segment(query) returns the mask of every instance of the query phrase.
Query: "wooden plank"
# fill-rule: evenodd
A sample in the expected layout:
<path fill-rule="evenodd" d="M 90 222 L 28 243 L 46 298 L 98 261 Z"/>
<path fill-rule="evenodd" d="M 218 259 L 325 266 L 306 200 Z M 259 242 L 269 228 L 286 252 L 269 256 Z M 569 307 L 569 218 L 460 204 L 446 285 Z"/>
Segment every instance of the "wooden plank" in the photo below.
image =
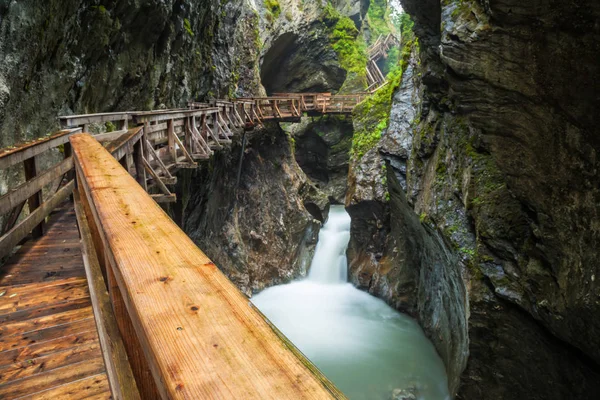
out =
<path fill-rule="evenodd" d="M 86 114 L 66 116 L 61 116 L 58 118 L 62 127 L 64 128 L 78 126 L 101 123 L 118 121 L 123 120 L 127 120 L 129 113 L 127 112 L 115 112 L 113 113 L 104 113 Z"/>
<path fill-rule="evenodd" d="M 89 314 L 87 318 L 82 320 L 74 321 L 61 325 L 52 326 L 44 329 L 0 338 L 0 351 L 2 352 L 22 348 L 26 348 L 30 345 L 35 343 L 47 341 L 60 338 L 69 335 L 88 331 L 94 329 L 95 325 L 93 315 Z"/>
<path fill-rule="evenodd" d="M 164 195 L 156 194 L 154 194 L 149 196 L 157 203 L 161 204 L 170 203 L 176 203 L 177 199 L 176 194 Z"/>
<path fill-rule="evenodd" d="M 52 304 L 43 304 L 33 308 L 29 308 L 24 310 L 0 316 L 0 323 L 9 327 L 13 324 L 17 324 L 25 320 L 42 318 L 42 317 L 64 312 L 66 312 L 90 306 L 90 302 L 89 298 L 85 297 L 80 299 L 70 300 Z"/>
<path fill-rule="evenodd" d="M 80 400 L 86 399 L 87 400 L 111 400 L 111 395 L 107 378 L 105 373 L 94 375 L 50 389 L 32 394 L 27 396 L 20 397 L 14 400 L 55 400 L 59 399 Z"/>
<path fill-rule="evenodd" d="M 11 149 L 5 149 L 0 152 L 0 169 L 5 169 L 11 166 L 33 157 L 55 147 L 68 142 L 69 136 L 81 132 L 80 128 L 75 129 L 69 129 L 58 132 L 49 137 L 36 140 Z"/>
<path fill-rule="evenodd" d="M 93 359 L 70 365 L 26 378 L 0 384 L 0 398 L 16 398 L 68 383 L 93 375 L 104 372 L 104 365 L 102 359 L 98 357 Z"/>
<path fill-rule="evenodd" d="M 87 276 L 93 309 L 107 375 L 115 400 L 126 399 L 136 400 L 140 397 L 127 356 L 110 300 L 107 288 L 94 246 L 94 241 L 77 190 L 74 194 L 75 205 L 82 246 L 82 256 Z"/>
<path fill-rule="evenodd" d="M 62 351 L 53 353 L 42 357 L 31 359 L 0 367 L 0 382 L 7 382 L 25 378 L 66 366 L 88 360 L 94 358 L 101 358 L 100 346 L 98 342 L 90 342 L 79 346 L 75 346 Z"/>
<path fill-rule="evenodd" d="M 107 257 L 114 268 L 115 279 L 158 388 L 163 398 L 323 399 L 344 397 L 307 359 L 289 349 L 294 346 L 278 335 L 240 292 L 176 225 L 169 217 L 134 181 L 104 149 L 88 135 L 77 135 L 72 141 L 77 168 L 83 178 L 80 184 L 88 196 L 96 218 L 102 228 Z"/>
<path fill-rule="evenodd" d="M 56 284 L 46 285 L 35 285 L 35 289 L 40 288 L 39 290 L 24 290 L 28 287 L 18 287 L 6 290 L 6 292 L 0 299 L 0 315 L 2 315 L 34 307 L 41 304 L 65 301 L 63 300 L 75 299 L 88 296 L 87 281 L 80 279 L 70 279 L 65 282 L 56 282 Z"/>
<path fill-rule="evenodd" d="M 30 319 L 16 321 L 8 324 L 4 324 L 0 325 L 0 336 L 2 338 L 21 333 L 26 333 L 48 328 L 57 325 L 64 324 L 69 322 L 87 318 L 92 314 L 92 310 L 91 306 L 87 306 L 65 311 Z"/>
<path fill-rule="evenodd" d="M 19 205 L 39 191 L 45 186 L 64 175 L 73 168 L 73 162 L 72 158 L 68 158 L 50 169 L 39 175 L 33 179 L 26 182 L 16 188 L 11 190 L 0 198 L 0 214 L 7 214 L 11 209 L 20 207 Z"/>
<path fill-rule="evenodd" d="M 53 353 L 66 350 L 75 346 L 91 342 L 99 343 L 97 333 L 95 328 L 88 331 L 76 333 L 71 333 L 65 336 L 56 339 L 40 342 L 23 348 L 19 348 L 6 351 L 0 353 L 0 366 L 9 365 L 19 362 L 46 356 Z"/>
<path fill-rule="evenodd" d="M 100 134 L 94 135 L 95 139 L 99 141 L 99 142 L 112 141 L 117 139 L 128 132 L 127 128 L 126 130 L 121 130 L 109 132 L 102 133 Z"/>
<path fill-rule="evenodd" d="M 74 185 L 74 181 L 71 181 L 61 189 L 54 195 L 26 218 L 0 238 L 0 258 L 9 255 L 17 244 L 31 232 L 33 228 L 41 223 L 50 213 L 53 210 L 72 193 Z"/>

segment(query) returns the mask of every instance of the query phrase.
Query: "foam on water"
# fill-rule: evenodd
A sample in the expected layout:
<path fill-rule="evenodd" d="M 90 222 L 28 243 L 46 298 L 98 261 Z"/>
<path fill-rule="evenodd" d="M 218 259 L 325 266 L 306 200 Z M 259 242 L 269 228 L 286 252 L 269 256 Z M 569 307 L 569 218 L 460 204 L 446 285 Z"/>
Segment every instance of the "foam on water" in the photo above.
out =
<path fill-rule="evenodd" d="M 347 284 L 347 261 L 345 255 L 350 236 L 350 218 L 342 206 L 331 208 L 328 221 L 320 232 L 319 240 L 307 279 L 267 289 L 253 298 L 252 302 L 326 375 L 351 399 L 390 399 L 394 389 L 414 389 L 418 399 L 427 400 L 442 400 L 449 399 L 445 369 L 441 360 L 432 345 L 414 320 L 393 310 L 382 301 Z"/>

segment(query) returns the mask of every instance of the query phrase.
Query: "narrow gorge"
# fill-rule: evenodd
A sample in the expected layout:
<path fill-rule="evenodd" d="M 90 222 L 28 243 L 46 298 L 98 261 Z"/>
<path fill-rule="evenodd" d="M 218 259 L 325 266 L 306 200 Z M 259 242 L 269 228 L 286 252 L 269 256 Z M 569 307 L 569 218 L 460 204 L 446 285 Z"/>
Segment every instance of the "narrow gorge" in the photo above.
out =
<path fill-rule="evenodd" d="M 107 112 L 187 109 L 189 101 L 216 106 L 216 100 L 258 99 L 320 93 L 363 96 L 352 112 L 309 111 L 290 121 L 265 120 L 235 132 L 230 142 L 193 168 L 180 168 L 170 188 L 178 201 L 161 205 L 166 213 L 251 302 L 351 399 L 418 400 L 600 399 L 600 265 L 600 3 L 594 0 L 539 1 L 491 0 L 134 0 L 28 1 L 0 0 L 0 142 L 6 150 L 23 142 L 38 140 L 59 129 L 58 116 Z M 9 167 L 0 171 L 0 194 L 26 179 L 26 173 Z M 88 127 L 91 134 L 107 134 L 117 129 L 109 122 Z M 48 166 L 66 154 L 62 148 L 36 162 Z M 372 56 L 386 37 L 392 44 L 376 57 Z M 386 79 L 384 84 L 373 83 L 373 67 Z M 3 231 L 9 217 L 2 216 Z"/>

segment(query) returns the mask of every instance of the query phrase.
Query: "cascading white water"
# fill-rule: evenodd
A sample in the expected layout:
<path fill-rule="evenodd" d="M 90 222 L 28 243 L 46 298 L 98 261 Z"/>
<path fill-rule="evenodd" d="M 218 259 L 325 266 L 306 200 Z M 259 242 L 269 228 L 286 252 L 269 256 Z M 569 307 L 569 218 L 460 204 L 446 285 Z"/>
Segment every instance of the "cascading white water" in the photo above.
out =
<path fill-rule="evenodd" d="M 319 235 L 319 240 L 307 278 L 290 284 L 272 287 L 253 297 L 252 302 L 327 376 L 352 400 L 390 400 L 395 389 L 398 398 L 403 398 L 400 393 L 414 393 L 416 400 L 442 400 L 449 399 L 445 369 L 433 346 L 425 336 L 416 322 L 392 309 L 382 301 L 347 284 L 347 268 L 346 251 L 350 237 L 350 218 L 342 206 L 334 206 L 330 211 L 328 220 Z"/>
<path fill-rule="evenodd" d="M 319 240 L 316 248 L 314 257 L 309 270 L 308 281 L 333 284 L 343 283 L 347 282 L 347 263 L 346 252 L 350 237 L 350 225 L 351 221 L 348 214 L 344 211 L 339 213 L 339 207 L 334 206 L 331 211 L 327 223 L 321 230 L 319 234 Z"/>

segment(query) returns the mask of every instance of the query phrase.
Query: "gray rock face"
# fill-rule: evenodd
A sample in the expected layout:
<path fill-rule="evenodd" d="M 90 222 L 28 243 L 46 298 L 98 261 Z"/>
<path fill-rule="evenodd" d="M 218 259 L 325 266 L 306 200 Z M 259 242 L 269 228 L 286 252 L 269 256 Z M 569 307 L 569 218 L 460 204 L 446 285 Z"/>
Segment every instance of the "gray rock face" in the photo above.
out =
<path fill-rule="evenodd" d="M 389 127 L 380 144 L 379 157 L 387 162 L 389 200 L 368 208 L 369 196 L 357 196 L 350 208 L 367 207 L 357 215 L 367 232 L 353 249 L 354 279 L 365 288 L 418 317 L 447 365 L 451 392 L 464 399 L 532 399 L 597 398 L 600 392 L 598 326 L 600 288 L 597 283 L 600 236 L 600 200 L 597 153 L 600 149 L 597 112 L 600 100 L 598 82 L 590 77 L 600 74 L 598 57 L 600 8 L 597 2 L 545 2 L 533 4 L 507 0 L 492 2 L 467 1 L 403 0 L 403 7 L 415 17 L 421 51 L 413 66 L 417 72 L 408 84 L 410 67 L 405 71 L 404 82 L 396 94 Z M 364 162 L 373 169 L 382 163 L 375 154 Z M 373 181 L 360 190 L 371 193 Z"/>
<path fill-rule="evenodd" d="M 330 92 L 339 90 L 346 78 L 346 71 L 340 67 L 337 54 L 331 47 L 329 27 L 323 21 L 324 9 L 327 2 L 315 1 L 288 0 L 279 2 L 280 11 L 268 10 L 263 3 L 257 5 L 261 19 L 261 37 L 263 41 L 260 74 L 262 83 L 267 93 Z M 343 13 L 361 15 L 357 12 L 359 1 L 348 2 L 344 1 L 333 4 Z"/>
<path fill-rule="evenodd" d="M 149 109 L 162 104 L 168 107 L 184 106 L 189 99 L 203 96 L 210 92 L 215 96 L 225 96 L 237 86 L 244 92 L 256 92 L 258 85 L 256 72 L 257 56 L 253 39 L 257 18 L 242 2 L 153 0 L 141 2 L 127 0 L 100 5 L 92 1 L 55 1 L 31 2 L 3 1 L 0 10 L 0 148 L 20 140 L 45 135 L 57 128 L 56 116 L 63 113 L 79 113 L 121 110 Z"/>
<path fill-rule="evenodd" d="M 273 285 L 288 282 L 304 273 L 308 267 L 321 224 L 316 218 L 326 219 L 328 210 L 327 197 L 312 185 L 294 160 L 289 139 L 279 128 L 273 128 L 269 131 L 258 131 L 249 137 L 241 168 L 241 178 L 238 186 L 237 179 L 241 150 L 239 141 L 228 151 L 220 151 L 209 165 L 194 171 L 190 177 L 180 176 L 177 196 L 183 200 L 180 208 L 174 210 L 175 219 L 199 246 L 240 289 L 248 295 Z"/>
<path fill-rule="evenodd" d="M 349 160 L 349 154 L 353 132 L 351 120 L 343 118 L 326 117 L 314 119 L 304 119 L 302 123 L 291 125 L 285 129 L 289 129 L 295 140 L 295 158 L 299 165 L 316 186 L 324 192 L 332 203 L 343 204 L 346 195 Z"/>

